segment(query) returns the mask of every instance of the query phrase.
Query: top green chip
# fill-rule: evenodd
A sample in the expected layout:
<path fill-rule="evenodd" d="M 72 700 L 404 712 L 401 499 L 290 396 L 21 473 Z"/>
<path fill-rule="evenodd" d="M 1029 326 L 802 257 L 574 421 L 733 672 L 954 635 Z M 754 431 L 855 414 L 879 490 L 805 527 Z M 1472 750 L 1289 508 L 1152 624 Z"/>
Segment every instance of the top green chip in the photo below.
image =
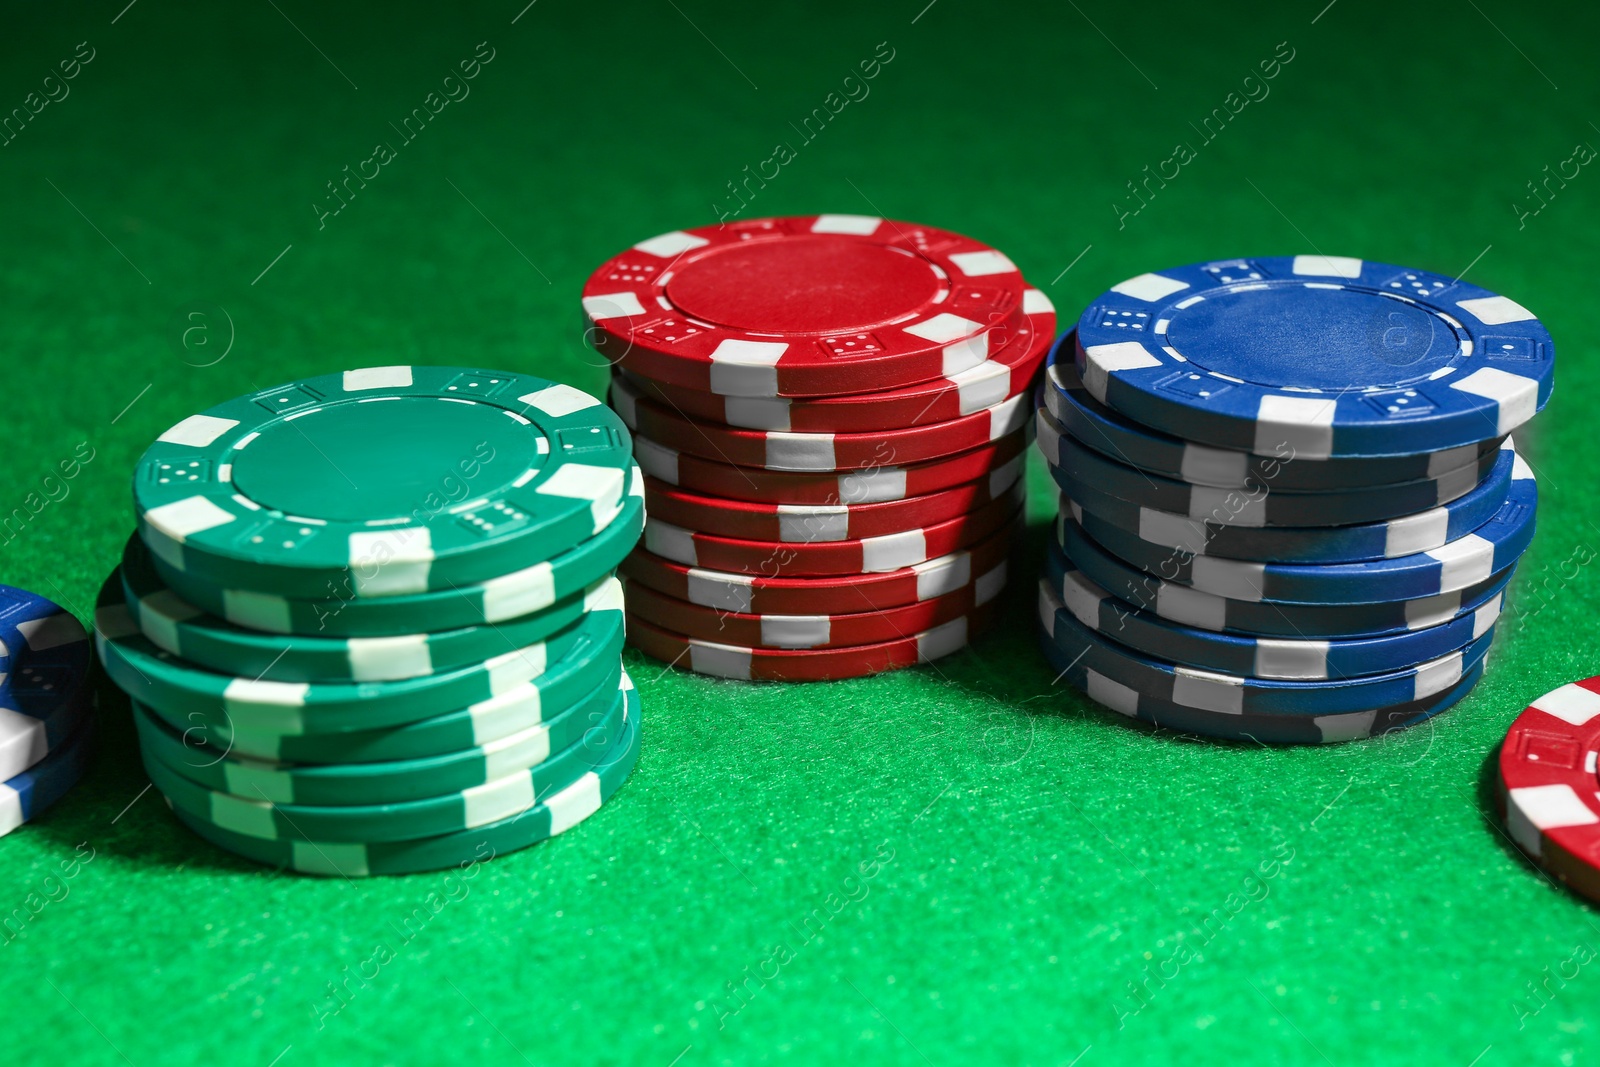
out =
<path fill-rule="evenodd" d="M 170 427 L 146 452 L 135 473 L 134 496 L 142 535 L 155 556 L 200 580 L 294 597 L 319 597 L 347 583 L 359 598 L 413 594 L 487 580 L 552 558 L 589 538 L 616 514 L 626 489 L 632 442 L 621 420 L 601 402 L 576 388 L 525 375 L 450 367 L 373 367 L 306 379 L 231 400 Z"/>

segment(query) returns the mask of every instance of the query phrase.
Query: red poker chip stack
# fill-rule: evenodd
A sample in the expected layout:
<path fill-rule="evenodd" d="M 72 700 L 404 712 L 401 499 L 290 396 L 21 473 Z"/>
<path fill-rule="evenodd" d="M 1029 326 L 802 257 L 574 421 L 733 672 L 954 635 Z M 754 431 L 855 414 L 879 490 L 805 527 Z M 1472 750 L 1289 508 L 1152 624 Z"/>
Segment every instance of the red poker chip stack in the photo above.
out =
<path fill-rule="evenodd" d="M 759 680 L 820 680 L 862 676 L 927 661 L 960 649 L 992 622 L 1023 500 L 1022 466 L 1033 429 L 1029 393 L 1054 334 L 1055 310 L 1002 253 L 955 233 L 872 216 L 822 215 L 751 220 L 670 233 L 644 241 L 600 266 L 584 286 L 583 305 L 591 342 L 613 365 L 610 402 L 634 432 L 636 456 L 646 475 L 646 529 L 640 546 L 624 565 L 630 642 L 652 656 L 701 673 Z"/>

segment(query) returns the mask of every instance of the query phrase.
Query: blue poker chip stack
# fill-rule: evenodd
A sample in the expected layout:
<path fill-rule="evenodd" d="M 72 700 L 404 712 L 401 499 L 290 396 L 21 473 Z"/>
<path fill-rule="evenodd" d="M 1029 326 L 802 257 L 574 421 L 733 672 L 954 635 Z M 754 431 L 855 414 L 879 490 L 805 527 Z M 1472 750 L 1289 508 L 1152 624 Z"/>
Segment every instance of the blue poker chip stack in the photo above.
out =
<path fill-rule="evenodd" d="M 1367 737 L 1425 721 L 1457 703 L 1481 677 L 1507 583 L 1533 535 L 1538 490 L 1530 469 L 1516 453 L 1510 434 L 1545 406 L 1552 387 L 1554 346 L 1544 326 L 1517 302 L 1447 276 L 1344 257 L 1296 256 L 1205 263 L 1133 277 L 1097 297 L 1051 351 L 1037 400 L 1037 440 L 1062 496 L 1039 592 L 1040 640 L 1055 670 L 1097 702 L 1128 716 L 1183 732 L 1270 743 L 1322 743 Z"/>
<path fill-rule="evenodd" d="M 28 822 L 62 797 L 81 777 L 91 753 L 93 737 L 93 692 L 89 678 L 92 659 L 91 643 L 83 624 L 50 600 L 18 588 L 0 585 L 0 746 L 0 837 Z"/>

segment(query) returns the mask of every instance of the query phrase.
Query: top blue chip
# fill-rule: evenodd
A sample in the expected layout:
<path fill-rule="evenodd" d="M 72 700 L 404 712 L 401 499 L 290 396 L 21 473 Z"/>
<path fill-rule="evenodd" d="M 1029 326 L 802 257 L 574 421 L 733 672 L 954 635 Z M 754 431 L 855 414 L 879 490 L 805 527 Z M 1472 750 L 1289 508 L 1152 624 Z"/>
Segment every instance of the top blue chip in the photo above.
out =
<path fill-rule="evenodd" d="M 1531 312 L 1507 297 L 1440 275 L 1346 257 L 1294 256 L 1203 263 L 1130 278 L 1098 297 L 1078 319 L 1076 360 L 1085 386 L 1096 399 L 1136 421 L 1192 441 L 1282 458 L 1372 457 L 1433 452 L 1506 435 L 1541 409 L 1550 395 L 1555 352 L 1550 334 Z"/>

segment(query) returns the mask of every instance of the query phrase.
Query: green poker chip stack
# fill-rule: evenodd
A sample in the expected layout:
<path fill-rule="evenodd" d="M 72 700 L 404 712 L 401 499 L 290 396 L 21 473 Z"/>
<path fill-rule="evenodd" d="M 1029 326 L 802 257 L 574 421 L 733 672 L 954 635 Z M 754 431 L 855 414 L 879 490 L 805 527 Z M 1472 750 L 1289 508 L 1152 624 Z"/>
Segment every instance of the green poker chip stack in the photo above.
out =
<path fill-rule="evenodd" d="M 526 375 L 458 367 L 373 367 L 301 380 L 229 401 L 175 424 L 148 449 L 134 473 L 137 528 L 96 603 L 96 643 L 109 677 L 128 695 L 146 770 L 179 820 L 209 842 L 262 863 L 323 875 L 398 874 L 470 863 L 543 840 L 587 818 L 624 783 L 637 759 L 641 737 L 640 698 L 621 662 L 624 602 L 614 570 L 635 545 L 644 524 L 643 484 L 627 429 L 614 413 L 586 392 Z"/>

